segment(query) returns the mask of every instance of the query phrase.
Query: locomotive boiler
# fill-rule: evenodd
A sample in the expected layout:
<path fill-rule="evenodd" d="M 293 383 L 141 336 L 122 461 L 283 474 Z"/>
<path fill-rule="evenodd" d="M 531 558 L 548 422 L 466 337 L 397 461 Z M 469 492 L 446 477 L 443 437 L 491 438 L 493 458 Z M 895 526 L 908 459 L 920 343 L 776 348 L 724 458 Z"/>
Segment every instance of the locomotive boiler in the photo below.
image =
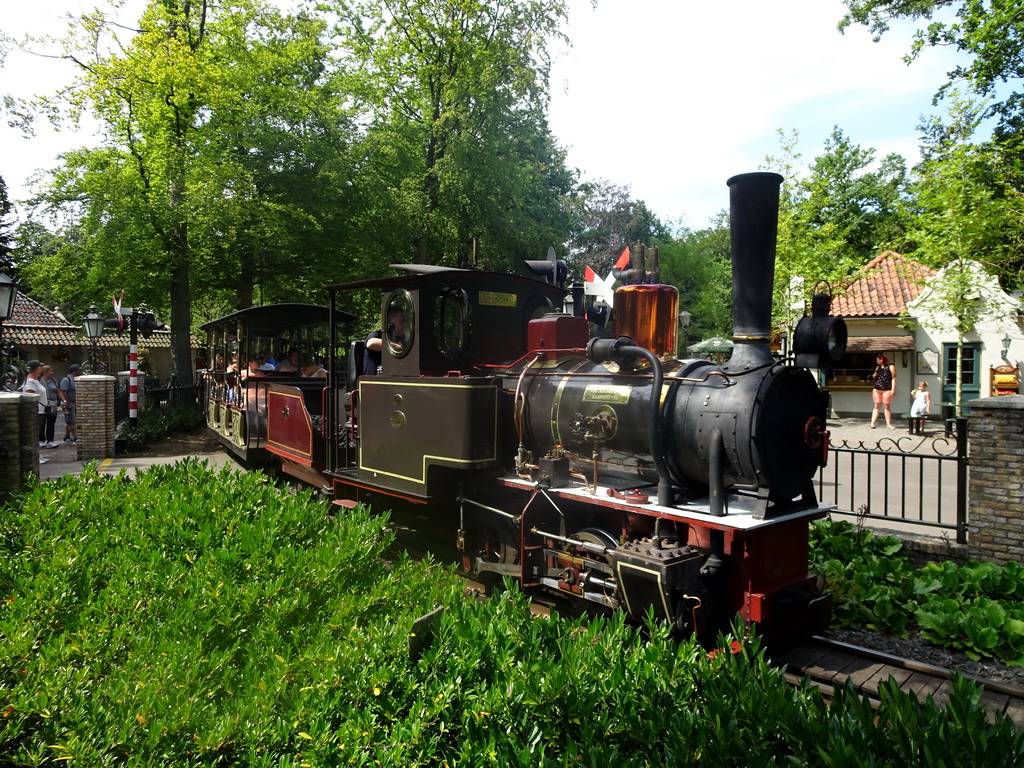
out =
<path fill-rule="evenodd" d="M 677 322 L 671 287 L 643 282 L 652 276 L 642 268 L 630 270 L 624 300 L 615 299 L 615 335 L 591 338 L 585 309 L 578 300 L 565 312 L 566 291 L 557 283 L 563 267 L 552 262 L 549 281 L 484 271 L 408 266 L 404 275 L 330 287 L 332 310 L 353 290 L 380 290 L 383 351 L 379 375 L 359 376 L 360 342 L 353 343 L 347 380 L 340 376 L 324 391 L 323 488 L 341 508 L 361 502 L 416 505 L 438 530 L 448 525 L 469 572 L 516 578 L 525 587 L 547 590 L 640 617 L 650 612 L 709 643 L 737 614 L 772 640 L 787 640 L 827 621 L 829 606 L 808 572 L 808 524 L 829 511 L 816 500 L 812 478 L 827 459 L 827 398 L 806 366 L 824 364 L 842 354 L 846 327 L 818 299 L 795 333 L 795 358 L 775 359 L 769 344 L 779 175 L 756 173 L 730 178 L 733 274 L 734 350 L 727 362 L 676 358 L 664 321 Z M 301 410 L 269 409 L 268 440 L 288 434 Z M 285 464 L 284 470 L 303 477 L 310 469 Z"/>
<path fill-rule="evenodd" d="M 732 179 L 734 352 L 728 362 L 719 366 L 707 360 L 665 360 L 657 358 L 658 326 L 644 321 L 659 312 L 675 319 L 675 313 L 660 311 L 667 294 L 656 291 L 632 300 L 632 316 L 616 319 L 616 328 L 635 328 L 653 343 L 627 337 L 586 339 L 586 322 L 581 318 L 538 320 L 535 336 L 557 350 L 584 349 L 586 360 L 565 354 L 553 362 L 543 349 L 538 351 L 545 363 L 531 369 L 518 396 L 525 448 L 536 455 L 567 457 L 564 463 L 583 473 L 599 468 L 599 475 L 657 485 L 658 504 L 665 505 L 710 490 L 715 515 L 721 515 L 725 488 L 756 495 L 758 517 L 794 508 L 804 501 L 813 502 L 811 479 L 824 462 L 826 446 L 825 419 L 829 399 L 806 369 L 778 363 L 771 354 L 771 295 L 778 186 L 782 178 L 774 174 L 750 174 Z M 843 336 L 843 326 L 832 327 L 833 336 Z"/>

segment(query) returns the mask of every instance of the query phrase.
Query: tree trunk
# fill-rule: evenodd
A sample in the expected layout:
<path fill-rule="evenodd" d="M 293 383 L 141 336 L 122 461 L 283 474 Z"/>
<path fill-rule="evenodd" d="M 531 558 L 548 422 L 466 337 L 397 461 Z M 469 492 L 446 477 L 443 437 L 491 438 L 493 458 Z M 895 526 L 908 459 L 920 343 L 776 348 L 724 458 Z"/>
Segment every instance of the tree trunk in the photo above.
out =
<path fill-rule="evenodd" d="M 176 254 L 175 264 L 170 283 L 170 310 L 172 374 L 180 385 L 187 386 L 193 383 L 194 368 L 193 353 L 191 345 L 191 319 L 190 272 L 187 254 Z"/>

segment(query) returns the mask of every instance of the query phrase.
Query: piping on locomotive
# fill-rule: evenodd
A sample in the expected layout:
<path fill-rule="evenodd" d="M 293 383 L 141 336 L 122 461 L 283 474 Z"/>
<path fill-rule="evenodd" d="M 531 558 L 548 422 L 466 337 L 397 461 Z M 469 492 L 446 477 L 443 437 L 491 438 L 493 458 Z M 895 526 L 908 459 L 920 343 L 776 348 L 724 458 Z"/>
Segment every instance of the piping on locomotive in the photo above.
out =
<path fill-rule="evenodd" d="M 831 606 L 808 572 L 808 526 L 832 507 L 817 503 L 812 478 L 828 458 L 827 397 L 805 366 L 837 359 L 845 348 L 845 325 L 819 301 L 794 333 L 796 360 L 777 361 L 770 352 L 770 322 L 780 176 L 758 172 L 730 178 L 733 274 L 734 352 L 726 363 L 675 358 L 675 289 L 652 282 L 642 264 L 631 271 L 639 282 L 615 293 L 615 338 L 590 338 L 581 295 L 566 314 L 563 264 L 548 261 L 549 280 L 471 270 L 407 266 L 402 276 L 329 287 L 333 314 L 350 290 L 380 289 L 382 319 L 401 317 L 385 327 L 380 375 L 360 377 L 361 341 L 350 345 L 347 378 L 330 366 L 334 377 L 319 400 L 293 386 L 273 384 L 267 392 L 268 449 L 280 458 L 284 471 L 319 486 L 342 508 L 364 501 L 406 502 L 430 508 L 457 505 L 458 523 L 453 535 L 469 572 L 514 577 L 526 588 L 545 589 L 641 617 L 649 611 L 709 644 L 737 613 L 771 640 L 787 640 L 826 624 Z M 308 407 L 322 411 L 322 428 L 314 429 Z"/>

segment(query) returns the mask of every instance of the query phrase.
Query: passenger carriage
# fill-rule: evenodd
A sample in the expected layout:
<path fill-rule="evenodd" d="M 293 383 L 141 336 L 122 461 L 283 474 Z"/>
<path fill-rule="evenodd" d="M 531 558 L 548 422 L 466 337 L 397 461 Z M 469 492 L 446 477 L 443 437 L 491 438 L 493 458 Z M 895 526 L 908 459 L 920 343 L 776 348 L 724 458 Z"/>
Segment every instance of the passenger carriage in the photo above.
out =
<path fill-rule="evenodd" d="M 332 359 L 331 346 L 347 335 L 337 327 L 352 320 L 352 314 L 339 311 L 332 314 L 326 306 L 297 303 L 285 303 L 244 309 L 200 326 L 208 334 L 207 367 L 202 373 L 205 389 L 207 427 L 235 457 L 247 466 L 273 469 L 279 466 L 282 452 L 289 455 L 297 450 L 288 439 L 283 446 L 275 446 L 268 431 L 267 407 L 272 404 L 315 416 L 323 413 L 322 402 L 330 379 L 305 379 L 297 368 L 287 369 L 290 355 L 293 351 L 302 359 L 325 365 Z M 250 373 L 250 361 L 255 361 L 265 369 Z M 267 370 L 267 355 L 277 363 L 272 370 Z M 314 450 L 310 445 L 304 452 L 312 457 Z M 310 425 L 307 436 L 315 432 Z"/>

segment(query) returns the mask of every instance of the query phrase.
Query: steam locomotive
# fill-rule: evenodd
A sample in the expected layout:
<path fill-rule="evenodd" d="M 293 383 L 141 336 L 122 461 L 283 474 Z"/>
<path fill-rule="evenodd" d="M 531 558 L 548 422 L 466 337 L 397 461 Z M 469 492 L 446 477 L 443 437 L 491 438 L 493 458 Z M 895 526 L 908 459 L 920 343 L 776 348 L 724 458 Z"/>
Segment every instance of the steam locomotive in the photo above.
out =
<path fill-rule="evenodd" d="M 561 287 L 565 267 L 555 259 L 530 264 L 547 279 L 481 271 L 406 265 L 399 276 L 331 286 L 324 353 L 332 376 L 328 381 L 276 379 L 260 384 L 265 433 L 254 446 L 275 458 L 281 471 L 317 487 L 342 509 L 362 503 L 415 505 L 440 526 L 457 510 L 451 532 L 468 572 L 517 578 L 525 588 L 545 590 L 640 617 L 649 612 L 710 644 L 738 613 L 771 641 L 783 641 L 827 624 L 831 606 L 808 572 L 808 527 L 830 508 L 817 502 L 811 480 L 827 459 L 827 397 L 807 368 L 825 367 L 845 350 L 845 325 L 819 296 L 794 333 L 794 358 L 778 361 L 771 353 L 771 304 L 780 176 L 755 172 L 730 178 L 733 274 L 734 350 L 727 362 L 676 358 L 678 301 L 675 289 L 658 283 L 656 266 L 639 261 L 619 275 L 627 283 L 615 294 L 613 335 L 591 338 L 583 296 Z M 363 341 L 345 342 L 339 323 L 352 291 L 379 291 L 383 329 L 381 367 L 376 375 L 362 374 Z"/>

